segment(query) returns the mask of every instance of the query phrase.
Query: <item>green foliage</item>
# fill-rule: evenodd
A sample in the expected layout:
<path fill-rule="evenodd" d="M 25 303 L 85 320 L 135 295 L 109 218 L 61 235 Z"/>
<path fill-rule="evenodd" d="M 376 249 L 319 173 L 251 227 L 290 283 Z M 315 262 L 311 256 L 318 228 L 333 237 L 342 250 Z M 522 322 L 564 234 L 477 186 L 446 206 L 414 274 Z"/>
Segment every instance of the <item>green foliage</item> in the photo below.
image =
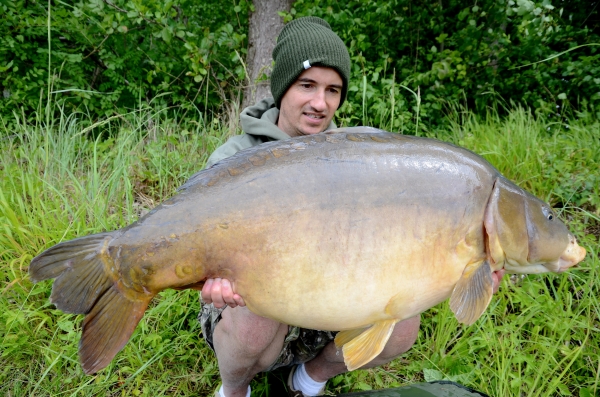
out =
<path fill-rule="evenodd" d="M 600 24 L 597 10 L 584 1 L 552 4 L 550 0 L 536 1 L 527 0 L 509 1 L 486 0 L 470 3 L 454 0 L 443 2 L 417 2 L 404 0 L 382 1 L 328 1 L 296 0 L 288 19 L 317 14 L 327 20 L 349 46 L 353 67 L 348 104 L 341 110 L 346 124 L 368 124 L 404 132 L 414 131 L 418 113 L 428 126 L 441 122 L 449 103 L 460 103 L 479 114 L 485 114 L 490 107 L 503 112 L 509 101 L 559 119 L 567 111 L 579 110 L 595 118 L 600 118 Z M 525 67 L 518 67 L 542 60 L 582 44 L 596 44 L 584 46 L 548 61 Z"/>
<path fill-rule="evenodd" d="M 508 0 L 467 3 L 455 0 L 447 2 L 375 1 L 297 0 L 287 20 L 306 15 L 317 15 L 326 19 L 349 47 L 353 64 L 349 98 L 340 114 L 340 124 L 368 124 L 392 130 L 418 134 L 426 133 L 424 127 L 440 123 L 449 103 L 459 103 L 482 115 L 490 108 L 505 109 L 513 102 L 559 120 L 570 112 L 598 119 L 600 114 L 600 10 L 583 0 L 551 4 L 551 0 Z M 0 115 L 6 116 L 22 107 L 27 115 L 40 108 L 40 98 L 63 104 L 67 112 L 85 109 L 96 118 L 122 113 L 153 101 L 163 105 L 223 114 L 222 100 L 238 96 L 246 78 L 244 63 L 247 48 L 248 14 L 253 5 L 247 0 L 215 1 L 171 0 L 167 1 L 101 0 L 42 2 L 38 0 L 2 0 L 0 7 Z"/>
<path fill-rule="evenodd" d="M 0 2 L 0 89 L 3 93 L 0 115 L 11 115 L 12 111 L 22 107 L 28 115 L 40 105 L 40 97 L 61 103 L 68 112 L 84 109 L 97 116 L 122 113 L 154 100 L 163 106 L 181 106 L 186 108 L 218 111 L 221 99 L 229 89 L 228 80 L 241 81 L 245 73 L 237 55 L 244 57 L 246 49 L 247 11 L 249 3 L 245 0 L 224 4 L 218 1 L 172 0 L 168 1 L 104 0 L 46 2 L 18 0 Z"/>

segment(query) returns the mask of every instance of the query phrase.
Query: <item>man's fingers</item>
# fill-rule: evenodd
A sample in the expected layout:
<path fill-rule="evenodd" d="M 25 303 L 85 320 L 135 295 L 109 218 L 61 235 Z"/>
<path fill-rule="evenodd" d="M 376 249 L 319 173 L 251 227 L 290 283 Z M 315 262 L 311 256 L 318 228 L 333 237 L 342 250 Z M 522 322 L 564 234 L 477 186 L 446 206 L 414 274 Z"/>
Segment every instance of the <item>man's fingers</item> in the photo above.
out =
<path fill-rule="evenodd" d="M 211 293 L 214 280 L 212 279 L 207 279 L 204 284 L 201 293 L 202 302 L 206 304 L 208 304 L 212 303 Z"/>
<path fill-rule="evenodd" d="M 201 293 L 202 302 L 206 304 L 212 303 L 217 309 L 227 305 L 233 308 L 239 306 L 245 306 L 245 302 L 241 296 L 233 292 L 233 287 L 230 281 L 226 279 L 217 278 L 215 279 L 207 279 L 204 284 Z"/>
<path fill-rule="evenodd" d="M 233 308 L 237 306 L 245 306 L 245 303 L 243 299 L 240 295 L 234 293 L 232 285 L 230 281 L 226 279 L 217 278 L 215 279 L 207 279 L 202 289 L 201 295 L 203 303 L 208 304 L 212 303 L 215 307 L 220 308 L 227 305 Z"/>
<path fill-rule="evenodd" d="M 244 301 L 242 297 L 240 295 L 236 294 L 234 294 L 233 298 L 238 306 L 246 306 Z"/>
<path fill-rule="evenodd" d="M 237 304 L 234 299 L 234 295 L 231 284 L 228 279 L 222 279 L 221 282 L 221 296 L 223 300 L 228 306 L 233 307 L 237 306 Z"/>
<path fill-rule="evenodd" d="M 503 276 L 504 276 L 505 271 L 504 269 L 500 269 L 500 270 L 493 272 L 492 276 L 493 280 L 493 292 L 496 293 L 499 289 L 500 284 Z"/>
<path fill-rule="evenodd" d="M 218 278 L 216 278 L 213 283 L 212 286 L 210 294 L 213 305 L 217 308 L 220 308 L 226 305 L 226 303 L 223 298 L 222 293 L 222 279 Z"/>

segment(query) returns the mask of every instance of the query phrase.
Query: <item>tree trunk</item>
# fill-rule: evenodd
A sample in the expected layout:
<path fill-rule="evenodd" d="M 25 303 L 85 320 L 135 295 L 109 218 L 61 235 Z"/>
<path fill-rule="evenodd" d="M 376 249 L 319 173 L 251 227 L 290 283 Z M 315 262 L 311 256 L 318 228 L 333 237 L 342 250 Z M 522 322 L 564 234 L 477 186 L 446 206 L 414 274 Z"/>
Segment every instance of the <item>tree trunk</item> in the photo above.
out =
<path fill-rule="evenodd" d="M 249 27 L 247 63 L 246 64 L 248 76 L 248 85 L 245 87 L 242 108 L 253 105 L 260 100 L 271 96 L 269 78 L 272 67 L 272 51 L 275 46 L 277 36 L 284 26 L 283 18 L 278 15 L 278 11 L 290 11 L 293 0 L 252 0 L 255 10 L 250 16 Z"/>

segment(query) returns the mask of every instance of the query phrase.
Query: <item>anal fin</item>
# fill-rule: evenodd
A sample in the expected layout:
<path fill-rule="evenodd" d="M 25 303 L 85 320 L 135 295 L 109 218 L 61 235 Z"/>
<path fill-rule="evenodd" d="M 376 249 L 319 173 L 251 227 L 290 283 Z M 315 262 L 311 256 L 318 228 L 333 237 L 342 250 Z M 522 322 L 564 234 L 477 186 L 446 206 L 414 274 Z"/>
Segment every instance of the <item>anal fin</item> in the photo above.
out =
<path fill-rule="evenodd" d="M 398 319 L 392 319 L 378 322 L 366 329 L 359 329 L 343 331 L 336 336 L 335 342 L 338 347 L 344 345 L 342 349 L 345 363 L 349 371 L 356 369 L 370 362 L 381 353 L 390 337 Z"/>
<path fill-rule="evenodd" d="M 467 265 L 454 289 L 450 299 L 450 307 L 459 322 L 469 325 L 473 324 L 482 314 L 486 309 L 490 302 L 493 294 L 493 281 L 491 268 L 487 260 L 476 262 Z"/>
<path fill-rule="evenodd" d="M 344 345 L 349 342 L 353 339 L 357 337 L 367 329 L 368 328 L 355 328 L 357 329 L 346 330 L 338 332 L 334 340 L 335 344 L 337 348 L 341 348 Z"/>

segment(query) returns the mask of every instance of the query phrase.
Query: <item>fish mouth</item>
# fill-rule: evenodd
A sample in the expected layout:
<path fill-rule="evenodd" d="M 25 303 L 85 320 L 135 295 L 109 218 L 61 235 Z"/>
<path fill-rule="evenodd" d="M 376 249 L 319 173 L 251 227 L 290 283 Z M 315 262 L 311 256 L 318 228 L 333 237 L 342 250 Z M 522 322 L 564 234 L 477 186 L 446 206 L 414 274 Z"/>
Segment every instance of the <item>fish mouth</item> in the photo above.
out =
<path fill-rule="evenodd" d="M 569 234 L 569 238 L 570 240 L 568 245 L 564 252 L 556 262 L 552 263 L 545 264 L 549 270 L 559 273 L 561 273 L 576 265 L 584 259 L 586 255 L 586 249 L 578 245 L 575 237 Z"/>

